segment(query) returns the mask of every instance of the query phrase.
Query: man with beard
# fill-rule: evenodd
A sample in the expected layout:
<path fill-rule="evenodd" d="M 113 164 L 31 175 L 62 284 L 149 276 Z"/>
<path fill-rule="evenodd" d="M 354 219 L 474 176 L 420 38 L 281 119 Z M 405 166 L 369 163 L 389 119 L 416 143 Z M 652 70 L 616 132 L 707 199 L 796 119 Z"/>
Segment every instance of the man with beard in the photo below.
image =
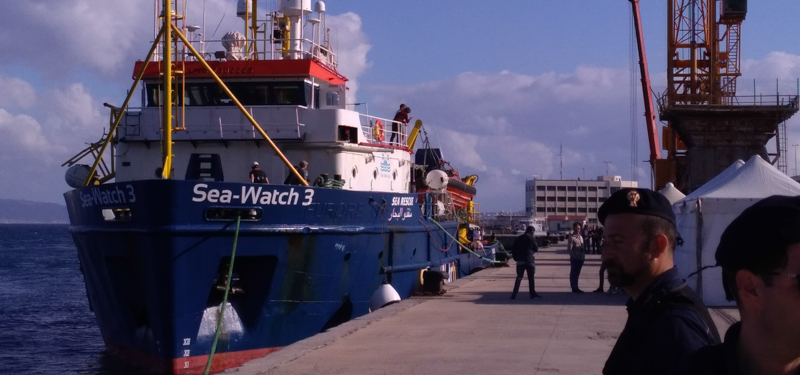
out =
<path fill-rule="evenodd" d="M 723 344 L 702 348 L 689 359 L 676 374 L 800 374 L 800 197 L 773 196 L 764 199 L 743 211 L 725 230 L 716 251 L 715 257 L 718 265 L 722 267 L 722 279 L 727 299 L 736 301 L 742 320 L 732 325 L 726 333 Z"/>
<path fill-rule="evenodd" d="M 598 219 L 604 226 L 603 250 L 601 258 L 608 272 L 611 285 L 622 288 L 630 297 L 627 303 L 628 319 L 603 369 L 604 375 L 631 374 L 665 374 L 690 353 L 705 346 L 719 343 L 719 334 L 706 308 L 701 301 L 679 276 L 673 262 L 673 253 L 678 238 L 675 225 L 675 216 L 667 199 L 661 194 L 648 189 L 628 189 L 620 190 L 611 195 L 598 211 Z"/>

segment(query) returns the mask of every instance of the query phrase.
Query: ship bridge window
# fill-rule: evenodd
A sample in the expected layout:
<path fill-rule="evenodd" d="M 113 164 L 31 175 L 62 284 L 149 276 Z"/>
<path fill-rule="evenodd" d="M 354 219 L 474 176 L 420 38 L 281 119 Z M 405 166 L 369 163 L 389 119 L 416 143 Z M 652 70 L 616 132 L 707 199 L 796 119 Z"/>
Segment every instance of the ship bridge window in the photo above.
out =
<path fill-rule="evenodd" d="M 314 90 L 319 89 L 312 87 L 310 83 L 300 81 L 298 82 L 231 82 L 226 84 L 229 89 L 244 106 L 270 105 L 290 105 L 309 106 L 313 101 Z M 234 105 L 233 99 L 215 82 L 188 82 L 184 84 L 176 84 L 177 98 L 176 105 L 197 106 L 217 106 Z M 163 94 L 162 85 L 158 83 L 150 83 L 145 86 L 147 107 L 154 107 L 163 105 L 162 100 Z"/>
<path fill-rule="evenodd" d="M 335 92 L 327 92 L 326 95 L 326 105 L 329 106 L 339 106 L 339 94 Z"/>

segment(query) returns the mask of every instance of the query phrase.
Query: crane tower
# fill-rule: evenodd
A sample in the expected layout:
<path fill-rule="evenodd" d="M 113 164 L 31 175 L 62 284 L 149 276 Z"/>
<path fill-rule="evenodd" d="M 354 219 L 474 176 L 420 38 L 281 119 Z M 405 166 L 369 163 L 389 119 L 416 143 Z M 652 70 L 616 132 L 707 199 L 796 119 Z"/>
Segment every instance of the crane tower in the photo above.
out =
<path fill-rule="evenodd" d="M 738 159 L 748 160 L 754 154 L 774 163 L 780 155 L 780 146 L 776 152 L 768 153 L 766 147 L 769 140 L 777 136 L 779 145 L 786 135 L 778 133 L 779 125 L 798 111 L 798 99 L 796 95 L 740 96 L 736 95 L 737 79 L 740 75 L 741 27 L 747 12 L 747 0 L 668 0 L 668 77 L 667 90 L 659 99 L 660 120 L 669 122 L 662 134 L 663 148 L 667 150 L 667 159 L 656 160 L 654 174 L 656 187 L 660 188 L 671 182 L 686 193 L 704 184 Z"/>

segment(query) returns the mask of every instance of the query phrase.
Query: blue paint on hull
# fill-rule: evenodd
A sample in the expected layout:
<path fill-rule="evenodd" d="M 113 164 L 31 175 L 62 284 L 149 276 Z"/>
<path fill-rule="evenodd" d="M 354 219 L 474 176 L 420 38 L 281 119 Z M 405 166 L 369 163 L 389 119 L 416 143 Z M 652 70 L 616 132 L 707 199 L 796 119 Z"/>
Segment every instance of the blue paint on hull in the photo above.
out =
<path fill-rule="evenodd" d="M 217 354 L 285 346 L 315 334 L 331 326 L 367 313 L 371 295 L 386 277 L 404 299 L 420 286 L 419 269 L 426 265 L 455 269 L 464 276 L 478 258 L 459 251 L 452 239 L 422 215 L 414 194 L 362 192 L 295 186 L 261 185 L 214 182 L 156 180 L 116 183 L 78 189 L 65 193 L 71 224 L 70 229 L 78 251 L 89 300 L 107 346 L 128 354 L 127 358 L 144 358 L 166 364 L 162 371 L 184 373 L 171 368 L 176 359 L 209 355 L 213 338 L 214 308 L 221 304 L 224 280 L 233 245 L 234 220 L 208 220 L 208 209 L 230 208 L 262 209 L 259 221 L 242 221 L 234 267 L 234 287 L 225 321 L 226 330 L 217 346 Z M 441 223 L 451 235 L 456 235 L 456 221 Z M 387 268 L 397 270 L 388 274 L 381 273 Z"/>

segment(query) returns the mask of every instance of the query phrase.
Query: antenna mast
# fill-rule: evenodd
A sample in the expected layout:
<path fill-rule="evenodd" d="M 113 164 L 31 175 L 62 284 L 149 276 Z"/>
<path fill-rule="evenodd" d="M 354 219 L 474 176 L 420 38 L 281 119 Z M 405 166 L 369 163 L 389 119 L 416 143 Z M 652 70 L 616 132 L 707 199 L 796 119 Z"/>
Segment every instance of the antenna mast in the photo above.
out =
<path fill-rule="evenodd" d="M 604 161 L 602 162 L 606 164 L 606 176 L 610 175 L 609 174 L 609 164 L 613 163 L 610 161 Z"/>

